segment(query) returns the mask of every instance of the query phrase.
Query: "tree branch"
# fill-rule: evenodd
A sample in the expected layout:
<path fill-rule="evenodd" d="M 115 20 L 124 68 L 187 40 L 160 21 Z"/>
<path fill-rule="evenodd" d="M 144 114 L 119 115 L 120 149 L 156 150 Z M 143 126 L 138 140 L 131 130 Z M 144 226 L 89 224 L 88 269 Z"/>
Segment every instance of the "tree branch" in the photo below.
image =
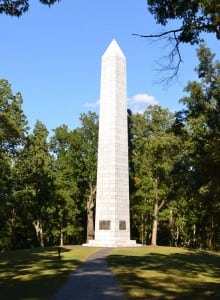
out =
<path fill-rule="evenodd" d="M 169 33 L 173 33 L 182 32 L 184 30 L 181 28 L 177 29 L 176 29 L 168 31 L 163 32 L 159 34 L 147 35 L 137 34 L 135 33 L 131 35 L 137 36 L 143 38 L 158 38 L 171 34 Z"/>
<path fill-rule="evenodd" d="M 165 201 L 163 199 L 161 203 L 158 207 L 158 211 L 160 211 L 160 210 L 163 206 L 165 203 Z"/>
<path fill-rule="evenodd" d="M 157 83 L 162 84 L 160 83 L 167 84 L 177 77 L 180 67 L 181 63 L 183 62 L 179 47 L 180 43 L 179 37 L 177 35 L 178 32 L 183 32 L 184 28 L 178 28 L 180 29 L 175 29 L 163 32 L 159 34 L 144 35 L 138 34 L 134 34 L 132 35 L 137 36 L 143 38 L 156 39 L 160 39 L 158 40 L 164 39 L 168 40 L 169 45 L 172 45 L 171 51 L 169 52 L 167 56 L 166 56 L 162 58 L 168 60 L 168 61 L 165 65 L 163 64 L 159 64 L 160 68 L 156 71 L 161 72 L 170 72 L 172 73 L 164 78 L 160 78 L 157 82 Z"/>

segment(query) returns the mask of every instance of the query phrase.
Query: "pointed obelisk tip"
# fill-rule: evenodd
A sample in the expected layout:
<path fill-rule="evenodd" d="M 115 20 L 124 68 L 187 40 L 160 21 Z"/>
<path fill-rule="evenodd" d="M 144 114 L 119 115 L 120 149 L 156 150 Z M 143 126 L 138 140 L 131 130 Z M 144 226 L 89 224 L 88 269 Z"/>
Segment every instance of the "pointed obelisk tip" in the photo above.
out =
<path fill-rule="evenodd" d="M 125 58 L 125 55 L 123 53 L 116 40 L 113 38 L 111 42 L 107 48 L 103 55 L 103 57 L 110 56 L 116 56 Z"/>

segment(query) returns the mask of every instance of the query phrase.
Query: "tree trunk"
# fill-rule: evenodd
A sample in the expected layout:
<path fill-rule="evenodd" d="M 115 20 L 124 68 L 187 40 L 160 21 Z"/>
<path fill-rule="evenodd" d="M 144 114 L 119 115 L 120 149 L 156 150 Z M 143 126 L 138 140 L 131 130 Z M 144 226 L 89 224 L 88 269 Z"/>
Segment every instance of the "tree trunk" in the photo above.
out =
<path fill-rule="evenodd" d="M 152 228 L 152 235 L 151 244 L 152 246 L 156 246 L 157 244 L 157 235 L 158 219 L 158 200 L 155 200 L 154 207 L 153 225 Z"/>
<path fill-rule="evenodd" d="M 177 226 L 176 229 L 175 242 L 175 247 L 178 247 L 179 243 L 179 232 L 180 234 L 179 226 Z"/>
<path fill-rule="evenodd" d="M 44 247 L 43 232 L 42 224 L 40 220 L 38 218 L 38 220 L 33 222 L 33 224 L 35 228 L 36 234 L 39 241 L 41 247 Z"/>
<path fill-rule="evenodd" d="M 88 214 L 87 219 L 87 241 L 95 239 L 94 238 L 94 217 Z"/>
<path fill-rule="evenodd" d="M 207 233 L 207 237 L 206 246 L 210 251 L 213 247 L 213 243 L 214 231 L 214 225 L 213 216 L 212 216 L 210 221 L 210 225 L 209 223 L 206 229 Z"/>
<path fill-rule="evenodd" d="M 194 223 L 193 228 L 193 248 L 197 247 L 196 246 L 196 226 Z"/>
<path fill-rule="evenodd" d="M 94 212 L 95 200 L 96 186 L 94 187 L 91 183 L 90 186 L 90 192 L 87 203 L 87 241 L 95 239 L 94 238 Z"/>
<path fill-rule="evenodd" d="M 60 231 L 60 247 L 63 247 L 64 243 L 64 238 L 63 227 L 61 224 Z"/>
<path fill-rule="evenodd" d="M 158 180 L 156 177 L 155 181 L 154 194 L 155 194 L 154 203 L 154 210 L 153 219 L 152 232 L 151 245 L 153 246 L 157 246 L 157 241 L 158 217 L 159 211 L 162 207 L 164 205 L 164 201 L 163 199 L 159 206 L 158 191 Z"/>
<path fill-rule="evenodd" d="M 142 218 L 141 231 L 141 240 L 142 246 L 144 243 L 144 230 L 145 232 L 144 227 L 145 227 L 144 224 L 144 216 L 142 213 L 142 217 L 141 220 Z"/>
<path fill-rule="evenodd" d="M 169 222 L 170 234 L 170 246 L 173 246 L 174 244 L 174 238 L 173 225 L 174 221 L 173 223 L 173 212 L 171 208 L 170 210 Z"/>

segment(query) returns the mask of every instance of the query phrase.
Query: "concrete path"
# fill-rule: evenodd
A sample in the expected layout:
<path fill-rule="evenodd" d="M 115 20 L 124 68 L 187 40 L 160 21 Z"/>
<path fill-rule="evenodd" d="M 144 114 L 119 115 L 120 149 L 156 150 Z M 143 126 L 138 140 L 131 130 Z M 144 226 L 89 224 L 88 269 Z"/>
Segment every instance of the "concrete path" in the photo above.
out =
<path fill-rule="evenodd" d="M 68 280 L 65 285 L 63 285 L 56 295 L 51 300 L 124 300 L 124 298 L 115 277 L 108 268 L 105 258 L 111 251 L 113 249 L 107 248 L 102 248 L 102 249 L 89 257 L 86 262 L 82 263 L 80 267 L 71 274 Z"/>

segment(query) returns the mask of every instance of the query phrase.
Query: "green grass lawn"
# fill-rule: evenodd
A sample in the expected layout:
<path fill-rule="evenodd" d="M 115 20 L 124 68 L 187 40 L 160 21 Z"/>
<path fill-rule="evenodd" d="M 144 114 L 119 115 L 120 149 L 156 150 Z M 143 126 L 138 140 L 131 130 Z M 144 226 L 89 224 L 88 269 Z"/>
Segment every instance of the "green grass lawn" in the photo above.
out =
<path fill-rule="evenodd" d="M 0 300 L 30 300 L 49 299 L 66 280 L 70 272 L 74 269 L 91 254 L 98 250 L 96 248 L 80 247 L 74 246 L 72 247 L 66 247 L 61 254 L 61 260 L 58 259 L 57 248 L 47 248 L 39 249 L 41 248 L 34 249 L 11 251 L 0 254 Z"/>
<path fill-rule="evenodd" d="M 159 299 L 183 299 L 187 300 L 220 299 L 220 253 L 197 251 L 190 251 L 179 248 L 159 247 L 141 247 L 139 248 L 128 248 L 114 249 L 112 253 L 108 258 L 109 265 L 118 278 L 127 300 L 138 299 L 150 300 Z M 0 254 L 0 300 L 32 300 L 49 299 L 66 280 L 70 272 L 74 269 L 91 254 L 98 250 L 97 248 L 76 246 L 71 247 L 66 247 L 61 254 L 62 258 L 59 262 L 56 248 L 35 249 L 11 251 Z"/>
<path fill-rule="evenodd" d="M 220 253 L 210 252 L 185 250 L 180 248 L 160 247 L 139 247 L 141 248 L 115 249 L 108 258 L 108 262 L 114 274 L 116 275 L 125 294 L 127 299 L 143 299 L 147 300 L 158 299 L 180 299 L 191 300 L 214 299 L 220 299 Z"/>

